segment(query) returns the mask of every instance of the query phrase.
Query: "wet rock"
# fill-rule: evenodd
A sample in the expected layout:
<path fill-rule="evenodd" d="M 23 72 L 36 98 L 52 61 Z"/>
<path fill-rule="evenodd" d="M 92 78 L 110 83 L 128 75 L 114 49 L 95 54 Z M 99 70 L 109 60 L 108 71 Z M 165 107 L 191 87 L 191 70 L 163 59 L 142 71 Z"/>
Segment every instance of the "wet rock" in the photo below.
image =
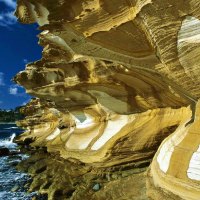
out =
<path fill-rule="evenodd" d="M 19 185 L 15 185 L 11 190 L 11 192 L 17 192 L 19 189 Z"/>
<path fill-rule="evenodd" d="M 10 151 L 10 155 L 14 155 L 12 156 L 17 155 L 22 152 L 19 151 L 21 150 L 18 150 L 12 151 L 14 150 Z"/>
<path fill-rule="evenodd" d="M 19 155 L 10 155 L 8 159 L 8 161 L 12 160 L 10 161 L 15 160 L 22 160 L 22 157 Z"/>
<path fill-rule="evenodd" d="M 101 187 L 99 183 L 96 183 L 93 187 L 92 189 L 95 191 L 99 191 Z"/>
<path fill-rule="evenodd" d="M 10 153 L 9 149 L 7 148 L 1 147 L 0 150 L 0 157 L 4 156 L 8 156 Z"/>
<path fill-rule="evenodd" d="M 20 161 L 11 161 L 13 162 L 9 162 L 9 166 L 10 165 L 14 167 L 17 166 Z"/>

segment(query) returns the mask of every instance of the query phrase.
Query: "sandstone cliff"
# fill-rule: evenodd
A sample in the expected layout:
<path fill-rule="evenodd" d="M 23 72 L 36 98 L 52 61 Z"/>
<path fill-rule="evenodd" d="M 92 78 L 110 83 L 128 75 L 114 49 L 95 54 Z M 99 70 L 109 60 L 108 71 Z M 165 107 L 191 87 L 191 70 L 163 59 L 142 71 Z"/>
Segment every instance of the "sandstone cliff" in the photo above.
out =
<path fill-rule="evenodd" d="M 196 0 L 177 0 L 173 1 L 145 0 L 45 0 L 18 0 L 18 5 L 15 13 L 21 23 L 38 23 L 41 31 L 39 35 L 39 44 L 43 46 L 43 55 L 41 60 L 28 64 L 25 70 L 18 73 L 14 79 L 19 84 L 26 88 L 27 93 L 37 97 L 28 104 L 24 111 L 27 115 L 26 119 L 18 124 L 28 129 L 17 141 L 29 141 L 31 147 L 37 149 L 45 149 L 46 155 L 41 153 L 45 160 L 42 172 L 45 177 L 57 170 L 51 166 L 52 158 L 56 163 L 56 167 L 63 166 L 61 172 L 56 175 L 66 174 L 61 181 L 55 175 L 45 186 L 45 178 L 41 180 L 36 176 L 32 189 L 37 189 L 49 195 L 49 199 L 54 199 L 60 195 L 64 199 L 80 199 L 81 195 L 86 199 L 138 199 L 173 199 L 200 200 L 200 172 L 199 145 L 200 141 L 198 132 L 199 118 L 200 79 L 199 75 L 200 47 L 200 3 Z M 101 175 L 99 182 L 104 182 L 100 193 L 90 193 L 91 182 Z M 71 183 L 68 193 L 61 185 L 67 181 Z M 83 183 L 74 185 L 79 177 Z M 85 193 L 80 192 L 84 182 Z M 142 172 L 146 170 L 152 160 L 145 176 Z M 134 179 L 138 181 L 138 185 L 133 184 Z M 119 189 L 106 189 L 113 186 Z M 147 189 L 144 183 L 147 179 Z M 135 187 L 135 193 L 130 190 Z M 56 155 L 55 161 L 51 156 Z M 115 181 L 109 177 L 116 177 Z M 65 170 L 65 161 L 68 170 Z M 94 187 L 100 187 L 97 183 Z"/>

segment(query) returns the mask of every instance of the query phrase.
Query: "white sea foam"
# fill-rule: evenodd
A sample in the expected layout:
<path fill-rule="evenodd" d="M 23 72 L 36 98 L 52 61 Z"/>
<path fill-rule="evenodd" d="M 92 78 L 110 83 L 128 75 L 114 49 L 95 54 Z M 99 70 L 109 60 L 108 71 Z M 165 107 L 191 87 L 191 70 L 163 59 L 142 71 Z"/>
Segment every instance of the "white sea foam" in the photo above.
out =
<path fill-rule="evenodd" d="M 10 127 L 8 128 L 4 128 L 5 130 L 18 129 L 18 127 Z"/>
<path fill-rule="evenodd" d="M 2 147 L 11 148 L 11 149 L 16 147 L 18 145 L 14 143 L 13 142 L 13 141 L 16 136 L 16 134 L 14 133 L 9 137 L 11 138 L 5 139 L 0 140 L 0 147 Z"/>
<path fill-rule="evenodd" d="M 0 193 L 0 199 L 1 199 L 5 196 L 7 192 L 3 192 L 5 191 L 1 192 Z"/>

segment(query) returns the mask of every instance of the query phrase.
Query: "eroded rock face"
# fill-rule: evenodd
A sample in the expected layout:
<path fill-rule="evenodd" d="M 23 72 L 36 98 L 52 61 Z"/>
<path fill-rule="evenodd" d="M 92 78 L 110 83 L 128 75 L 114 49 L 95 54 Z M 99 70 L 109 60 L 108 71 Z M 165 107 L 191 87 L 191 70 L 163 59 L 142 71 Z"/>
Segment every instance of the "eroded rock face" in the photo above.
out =
<path fill-rule="evenodd" d="M 147 111 L 143 113 L 127 115 L 120 115 L 104 109 L 99 104 L 91 107 L 87 107 L 83 112 L 63 113 L 53 108 L 48 108 L 41 113 L 38 111 L 32 116 L 19 123 L 22 126 L 28 126 L 29 130 L 20 137 L 24 140 L 30 138 L 34 139 L 36 141 L 31 145 L 35 146 L 46 145 L 49 151 L 59 151 L 62 158 L 74 158 L 86 163 L 96 163 L 96 165 L 111 166 L 126 163 L 137 162 L 142 163 L 146 161 L 149 162 L 162 140 L 177 128 L 186 117 L 191 117 L 191 112 L 189 108 L 172 109 L 168 108 L 164 109 L 156 109 Z M 154 126 L 159 120 L 159 125 Z M 166 115 L 168 119 L 164 119 Z"/>
<path fill-rule="evenodd" d="M 18 0 L 16 15 L 21 23 L 38 23 L 42 31 L 39 36 L 39 44 L 44 47 L 42 59 L 27 65 L 25 70 L 16 74 L 15 81 L 26 88 L 26 91 L 39 99 L 32 100 L 23 111 L 28 114 L 24 121 L 18 123 L 28 130 L 18 139 L 22 141 L 31 141 L 31 147 L 45 147 L 49 153 L 55 153 L 66 160 L 71 160 L 80 162 L 97 169 L 104 168 L 115 170 L 131 168 L 147 167 L 155 153 L 156 153 L 148 173 L 147 190 L 148 195 L 154 199 L 179 199 L 198 199 L 199 195 L 199 150 L 198 129 L 193 127 L 198 126 L 198 105 L 195 117 L 195 107 L 200 95 L 199 61 L 200 23 L 200 2 L 193 0 L 166 1 L 152 0 L 77 0 L 73 1 L 57 0 Z M 177 161 L 183 153 L 185 157 L 181 163 Z M 176 190 L 171 188 L 173 184 L 178 185 Z M 190 188 L 190 191 L 184 189 L 183 185 Z M 157 150 L 162 140 L 163 142 L 158 151 Z M 184 154 L 181 149 L 186 149 Z"/>
<path fill-rule="evenodd" d="M 199 172 L 199 160 L 200 162 L 199 153 L 199 145 L 200 143 L 198 127 L 199 128 L 200 103 L 198 102 L 196 110 L 195 121 L 191 124 L 187 124 L 189 118 L 179 126 L 174 133 L 167 138 L 162 144 L 156 154 L 154 158 L 150 168 L 148 182 L 149 188 L 148 192 L 154 199 L 158 199 L 164 196 L 167 200 L 170 196 L 171 199 L 175 199 L 178 197 L 181 199 L 193 199 L 197 200 L 200 196 L 200 190 L 199 183 L 200 179 Z M 170 195 L 165 192 L 161 193 L 159 191 L 167 191 L 171 193 Z"/>

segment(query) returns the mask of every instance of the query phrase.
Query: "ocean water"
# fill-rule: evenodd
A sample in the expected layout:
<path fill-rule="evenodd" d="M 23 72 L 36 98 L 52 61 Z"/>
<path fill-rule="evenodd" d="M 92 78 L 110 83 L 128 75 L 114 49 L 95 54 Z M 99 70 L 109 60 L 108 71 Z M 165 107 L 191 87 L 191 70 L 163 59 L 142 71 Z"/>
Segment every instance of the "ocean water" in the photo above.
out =
<path fill-rule="evenodd" d="M 15 166 L 22 160 L 26 159 L 29 155 L 22 154 L 18 148 L 17 144 L 13 143 L 13 141 L 14 137 L 22 133 L 23 131 L 17 127 L 16 126 L 15 124 L 0 124 L 0 147 L 4 147 L 9 148 L 10 151 L 19 151 L 19 154 L 15 155 L 0 157 L 0 200 L 30 200 L 34 197 L 32 196 L 37 196 L 36 193 L 28 193 L 26 188 L 26 184 L 30 181 L 30 177 L 26 174 L 20 172 L 15 169 Z"/>

